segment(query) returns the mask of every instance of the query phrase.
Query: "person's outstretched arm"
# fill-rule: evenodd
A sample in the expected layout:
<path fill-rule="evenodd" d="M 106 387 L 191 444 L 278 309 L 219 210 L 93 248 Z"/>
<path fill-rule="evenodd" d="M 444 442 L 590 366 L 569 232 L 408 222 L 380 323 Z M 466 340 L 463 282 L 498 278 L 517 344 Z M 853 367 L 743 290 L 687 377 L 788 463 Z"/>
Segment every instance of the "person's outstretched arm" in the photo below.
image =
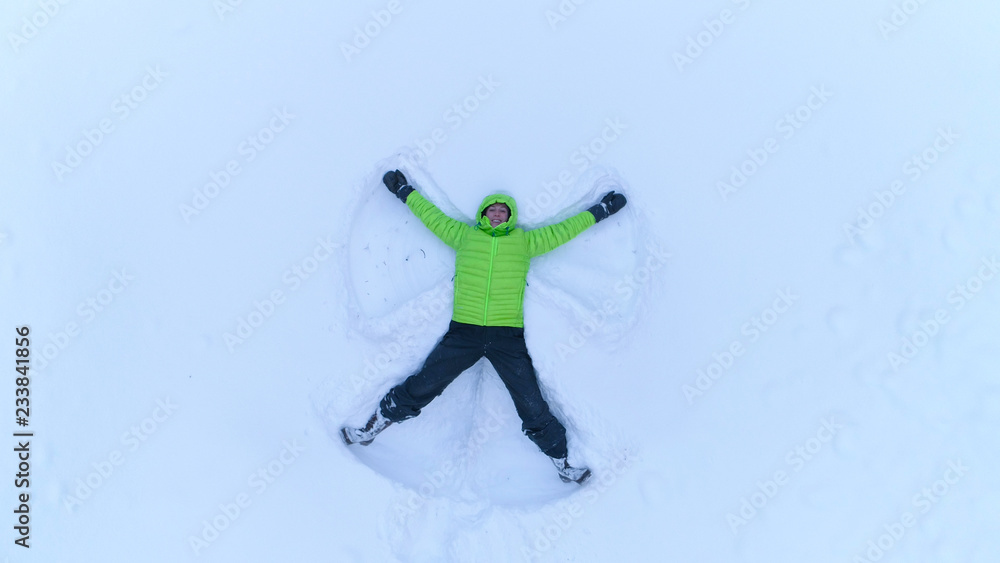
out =
<path fill-rule="evenodd" d="M 625 206 L 627 201 L 624 195 L 612 191 L 605 195 L 601 201 L 588 209 L 561 222 L 541 228 L 526 232 L 529 256 L 534 257 L 546 253 L 567 242 L 591 226 L 617 212 Z"/>
<path fill-rule="evenodd" d="M 428 200 L 410 186 L 405 177 L 398 169 L 386 173 L 383 177 L 383 182 L 391 192 L 407 205 L 414 214 L 429 230 L 450 247 L 457 248 L 460 242 L 469 230 L 469 225 L 449 217 Z"/>

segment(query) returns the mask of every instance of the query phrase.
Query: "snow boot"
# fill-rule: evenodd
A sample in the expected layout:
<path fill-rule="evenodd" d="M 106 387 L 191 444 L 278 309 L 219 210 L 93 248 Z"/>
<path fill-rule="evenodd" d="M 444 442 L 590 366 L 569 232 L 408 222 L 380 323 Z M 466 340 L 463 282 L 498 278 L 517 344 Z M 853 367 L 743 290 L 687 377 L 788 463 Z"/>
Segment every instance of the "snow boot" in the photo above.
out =
<path fill-rule="evenodd" d="M 377 434 L 393 423 L 382 415 L 381 409 L 377 409 L 363 428 L 355 428 L 345 427 L 341 429 L 341 434 L 342 438 L 347 445 L 358 443 L 364 446 L 371 444 Z"/>
<path fill-rule="evenodd" d="M 586 468 L 576 468 L 569 465 L 567 458 L 555 458 L 551 458 L 559 473 L 559 475 L 563 482 L 575 482 L 582 485 L 591 475 L 591 471 Z"/>

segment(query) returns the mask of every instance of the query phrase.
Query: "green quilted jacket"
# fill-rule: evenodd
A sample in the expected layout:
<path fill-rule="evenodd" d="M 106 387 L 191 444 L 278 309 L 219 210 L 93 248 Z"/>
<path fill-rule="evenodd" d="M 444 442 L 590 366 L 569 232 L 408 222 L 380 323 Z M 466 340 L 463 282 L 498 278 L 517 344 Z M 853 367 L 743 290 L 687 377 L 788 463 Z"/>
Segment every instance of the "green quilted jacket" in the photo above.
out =
<path fill-rule="evenodd" d="M 452 319 L 457 322 L 483 326 L 523 327 L 523 298 L 530 258 L 547 252 L 569 241 L 595 223 L 594 215 L 585 211 L 556 224 L 528 231 L 515 227 L 517 219 L 517 205 L 512 197 L 501 194 L 488 195 L 479 206 L 476 225 L 472 226 L 447 216 L 418 192 L 414 191 L 406 198 L 406 204 L 419 219 L 441 240 L 456 251 L 456 270 L 454 282 L 454 310 Z M 494 228 L 483 214 L 484 209 L 495 203 L 505 203 L 511 211 L 509 220 Z"/>

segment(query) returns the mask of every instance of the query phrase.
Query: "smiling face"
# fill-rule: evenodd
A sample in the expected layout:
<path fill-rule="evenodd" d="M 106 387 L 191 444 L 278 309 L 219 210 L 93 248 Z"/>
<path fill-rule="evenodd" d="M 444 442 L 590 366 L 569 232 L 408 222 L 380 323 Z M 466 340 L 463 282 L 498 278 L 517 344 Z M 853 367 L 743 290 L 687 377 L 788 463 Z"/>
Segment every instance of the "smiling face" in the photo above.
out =
<path fill-rule="evenodd" d="M 510 218 L 510 211 L 506 204 L 500 203 L 494 203 L 485 209 L 485 215 L 489 220 L 492 227 L 496 227 L 505 222 Z"/>

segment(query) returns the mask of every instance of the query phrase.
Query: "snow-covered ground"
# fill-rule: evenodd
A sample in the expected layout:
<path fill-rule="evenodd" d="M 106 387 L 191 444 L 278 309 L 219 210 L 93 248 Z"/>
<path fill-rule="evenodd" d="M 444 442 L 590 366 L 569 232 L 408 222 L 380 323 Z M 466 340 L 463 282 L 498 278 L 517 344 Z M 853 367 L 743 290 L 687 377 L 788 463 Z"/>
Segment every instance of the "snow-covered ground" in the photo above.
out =
<path fill-rule="evenodd" d="M 0 331 L 7 331 L 1 495 L 3 558 L 19 561 L 414 561 L 995 562 L 999 556 L 1000 348 L 1000 104 L 1000 4 L 985 1 L 851 0 L 839 3 L 518 1 L 486 6 L 406 1 L 268 3 L 234 0 L 170 3 L 10 0 L 0 8 Z M 455 217 L 469 217 L 485 194 L 502 190 L 518 199 L 524 225 L 540 226 L 582 209 L 613 186 L 629 196 L 627 209 L 534 263 L 525 297 L 526 338 L 548 398 L 568 428 L 572 458 L 596 470 L 585 487 L 562 484 L 548 460 L 522 435 L 510 400 L 489 364 L 473 366 L 417 418 L 390 428 L 370 448 L 346 448 L 330 435 L 341 423 L 361 423 L 384 391 L 416 369 L 448 325 L 453 256 L 378 181 L 389 167 L 403 169 L 420 189 Z M 29 381 L 16 372 L 19 328 L 29 331 Z"/>

